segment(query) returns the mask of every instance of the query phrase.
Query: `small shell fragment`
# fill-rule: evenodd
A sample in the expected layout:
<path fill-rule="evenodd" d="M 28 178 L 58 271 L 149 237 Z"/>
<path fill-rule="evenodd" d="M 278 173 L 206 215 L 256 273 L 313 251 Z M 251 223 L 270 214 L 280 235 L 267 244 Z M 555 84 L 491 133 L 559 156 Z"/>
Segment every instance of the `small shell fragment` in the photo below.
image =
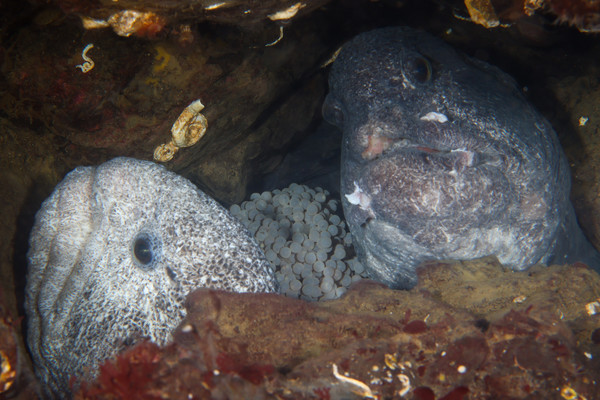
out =
<path fill-rule="evenodd" d="M 600 313 L 600 299 L 596 300 L 598 301 L 591 302 L 587 304 L 586 305 L 585 307 L 588 314 L 590 316 Z"/>
<path fill-rule="evenodd" d="M 208 11 L 217 9 L 227 4 L 225 3 L 227 2 L 216 2 L 218 3 L 211 4 L 206 6 L 204 9 Z"/>
<path fill-rule="evenodd" d="M 151 12 L 142 12 L 134 10 L 123 10 L 110 16 L 107 21 L 117 35 L 125 37 L 129 37 L 134 33 L 144 24 L 154 20 L 158 20 L 158 16 Z"/>
<path fill-rule="evenodd" d="M 328 60 L 323 63 L 320 67 L 323 68 L 331 64 L 336 60 L 342 49 L 342 47 L 339 47 L 331 56 Z"/>
<path fill-rule="evenodd" d="M 103 20 L 95 19 L 88 17 L 82 16 L 81 18 L 83 26 L 86 29 L 91 29 L 102 28 L 110 26 L 110 25 L 107 21 Z"/>
<path fill-rule="evenodd" d="M 487 28 L 493 28 L 499 26 L 500 22 L 495 12 L 494 6 L 490 0 L 465 0 L 465 5 L 468 11 L 472 21 L 483 26 Z"/>
<path fill-rule="evenodd" d="M 420 116 L 420 120 L 426 121 L 430 121 L 435 122 L 444 123 L 448 121 L 448 119 L 446 115 L 436 112 L 430 112 L 425 115 L 421 117 Z"/>
<path fill-rule="evenodd" d="M 4 352 L 0 351 L 0 394 L 7 392 L 11 388 L 14 383 L 16 379 L 16 371 L 13 366 L 11 366 L 8 356 Z"/>
<path fill-rule="evenodd" d="M 398 374 L 397 376 L 398 380 L 402 383 L 402 388 L 398 391 L 398 395 L 403 398 L 412 388 L 410 380 L 408 376 L 404 374 Z"/>
<path fill-rule="evenodd" d="M 398 368 L 397 359 L 395 355 L 391 354 L 385 354 L 385 359 L 384 357 L 385 363 L 386 365 L 389 369 L 394 370 Z"/>
<path fill-rule="evenodd" d="M 193 145 L 198 142 L 201 137 L 205 134 L 207 127 L 207 119 L 200 113 L 204 107 L 200 100 L 196 100 L 189 105 L 188 105 L 180 115 L 171 128 L 173 143 L 178 147 L 188 147 Z"/>
<path fill-rule="evenodd" d="M 163 144 L 157 147 L 154 152 L 154 160 L 161 162 L 166 162 L 171 160 L 179 149 L 171 140 L 169 143 Z"/>
<path fill-rule="evenodd" d="M 268 18 L 273 21 L 282 20 L 287 20 L 295 16 L 296 14 L 300 9 L 305 7 L 306 5 L 300 2 L 297 3 L 284 10 L 279 11 L 275 13 L 268 15 Z"/>
<path fill-rule="evenodd" d="M 526 301 L 527 297 L 523 295 L 518 295 L 520 296 L 515 297 L 512 301 L 517 304 L 524 303 L 522 302 Z"/>
<path fill-rule="evenodd" d="M 351 388 L 351 392 L 363 398 L 375 399 L 374 395 L 371 390 L 366 384 L 361 381 L 339 374 L 337 365 L 332 363 L 332 369 L 334 377 L 343 383 L 348 384 Z"/>

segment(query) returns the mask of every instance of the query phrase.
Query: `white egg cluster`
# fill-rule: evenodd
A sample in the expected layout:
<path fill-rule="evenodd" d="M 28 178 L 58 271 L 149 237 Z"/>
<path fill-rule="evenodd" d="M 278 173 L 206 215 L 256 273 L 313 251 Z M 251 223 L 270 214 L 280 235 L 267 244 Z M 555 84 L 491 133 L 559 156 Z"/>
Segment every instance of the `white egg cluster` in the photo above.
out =
<path fill-rule="evenodd" d="M 337 213 L 339 201 L 329 198 L 329 192 L 318 187 L 313 189 L 303 185 L 291 184 L 288 188 L 251 194 L 250 200 L 230 207 L 231 213 L 241 221 L 255 237 L 275 271 L 283 294 L 288 296 L 310 300 L 324 300 L 337 298 L 344 293 L 350 284 L 364 277 L 364 268 L 354 254 L 351 235 L 347 231 L 345 223 Z"/>

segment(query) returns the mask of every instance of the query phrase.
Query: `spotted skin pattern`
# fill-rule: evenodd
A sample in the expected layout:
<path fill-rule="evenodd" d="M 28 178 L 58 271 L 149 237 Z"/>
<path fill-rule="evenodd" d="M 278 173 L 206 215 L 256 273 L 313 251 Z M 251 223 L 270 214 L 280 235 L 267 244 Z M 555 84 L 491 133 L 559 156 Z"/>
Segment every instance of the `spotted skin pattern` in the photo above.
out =
<path fill-rule="evenodd" d="M 168 343 L 172 331 L 185 315 L 184 301 L 188 292 L 201 287 L 240 292 L 277 292 L 278 287 L 274 274 L 258 245 L 243 226 L 222 207 L 187 180 L 154 163 L 127 158 L 117 158 L 95 167 L 79 167 L 67 175 L 39 210 L 30 238 L 29 263 L 26 292 L 27 338 L 37 373 L 45 390 L 46 397 L 68 397 L 70 378 L 93 377 L 98 364 L 127 346 L 147 337 L 158 344 Z"/>
<path fill-rule="evenodd" d="M 416 268 L 422 261 L 445 259 L 471 259 L 495 254 L 503 264 L 515 270 L 523 270 L 536 263 L 568 263 L 582 261 L 597 268 L 600 264 L 598 254 L 582 234 L 569 201 L 570 179 L 568 163 L 552 127 L 525 99 L 511 77 L 494 67 L 461 54 L 442 41 L 428 34 L 407 28 L 384 28 L 359 35 L 344 46 L 332 67 L 329 80 L 330 90 L 323 108 L 324 117 L 343 131 L 341 178 L 342 202 L 357 252 L 370 277 L 396 288 L 410 288 L 416 283 Z"/>

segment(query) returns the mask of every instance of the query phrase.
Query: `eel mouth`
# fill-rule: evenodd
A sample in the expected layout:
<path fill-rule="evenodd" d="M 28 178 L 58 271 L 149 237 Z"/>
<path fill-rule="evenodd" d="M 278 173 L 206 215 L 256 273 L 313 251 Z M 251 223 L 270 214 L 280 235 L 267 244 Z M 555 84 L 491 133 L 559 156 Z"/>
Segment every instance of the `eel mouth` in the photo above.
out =
<path fill-rule="evenodd" d="M 510 202 L 511 183 L 506 168 L 510 163 L 510 156 L 504 153 L 492 138 L 468 124 L 452 123 L 446 115 L 436 112 L 428 112 L 420 117 L 410 118 L 397 111 L 391 110 L 385 116 L 369 117 L 365 123 L 347 133 L 346 150 L 349 157 L 349 165 L 343 184 L 344 197 L 359 225 L 371 219 L 387 221 L 393 225 L 401 226 L 412 232 L 416 221 L 431 227 L 437 222 L 448 225 L 452 221 L 463 221 L 465 226 L 496 218 L 503 213 Z"/>
<path fill-rule="evenodd" d="M 429 223 L 456 218 L 475 223 L 497 216 L 500 211 L 506 209 L 510 184 L 504 169 L 505 157 L 491 146 L 481 148 L 472 142 L 473 146 L 460 148 L 466 143 L 461 143 L 453 149 L 446 140 L 427 142 L 405 137 L 392 138 L 379 132 L 372 132 L 362 137 L 362 146 L 354 153 L 358 159 L 343 185 L 344 195 L 360 223 L 373 219 L 382 219 L 394 224 L 410 225 L 416 221 Z"/>
<path fill-rule="evenodd" d="M 484 164 L 499 167 L 503 162 L 503 157 L 493 146 L 491 142 L 481 137 L 481 132 L 471 127 L 448 122 L 453 118 L 436 111 L 430 111 L 414 117 L 408 117 L 400 110 L 395 108 L 370 118 L 349 136 L 355 138 L 350 145 L 356 155 L 360 154 L 361 161 L 369 162 L 381 157 L 385 157 L 411 153 L 442 160 L 442 164 L 448 165 L 453 170 L 459 170 Z"/>
<path fill-rule="evenodd" d="M 428 144 L 419 143 L 407 138 L 402 138 L 394 139 L 376 134 L 367 136 L 367 146 L 361 153 L 361 158 L 368 162 L 390 155 L 394 155 L 402 153 L 411 152 L 417 154 L 419 153 L 426 157 L 434 157 L 442 162 L 442 164 L 451 170 L 459 172 L 467 168 L 474 167 L 483 164 L 489 164 L 495 166 L 500 166 L 501 157 L 496 152 L 483 152 L 475 151 L 464 148 L 455 148 L 439 147 Z"/>

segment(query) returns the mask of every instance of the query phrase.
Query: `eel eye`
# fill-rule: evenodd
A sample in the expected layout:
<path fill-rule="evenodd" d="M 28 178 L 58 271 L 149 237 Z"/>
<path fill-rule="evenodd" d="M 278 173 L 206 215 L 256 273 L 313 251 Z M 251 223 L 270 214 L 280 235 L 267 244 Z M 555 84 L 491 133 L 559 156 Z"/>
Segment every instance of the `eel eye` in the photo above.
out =
<path fill-rule="evenodd" d="M 419 57 L 412 61 L 410 67 L 412 75 L 416 78 L 417 81 L 424 83 L 430 80 L 432 75 L 432 67 L 430 62 L 426 59 L 422 57 Z"/>
<path fill-rule="evenodd" d="M 135 240 L 134 247 L 134 254 L 137 260 L 143 264 L 147 265 L 151 262 L 153 257 L 151 248 L 151 244 L 147 238 L 140 237 Z"/>
<path fill-rule="evenodd" d="M 134 240 L 132 249 L 133 255 L 139 266 L 145 269 L 154 261 L 155 257 L 155 241 L 146 233 L 139 233 Z"/>

